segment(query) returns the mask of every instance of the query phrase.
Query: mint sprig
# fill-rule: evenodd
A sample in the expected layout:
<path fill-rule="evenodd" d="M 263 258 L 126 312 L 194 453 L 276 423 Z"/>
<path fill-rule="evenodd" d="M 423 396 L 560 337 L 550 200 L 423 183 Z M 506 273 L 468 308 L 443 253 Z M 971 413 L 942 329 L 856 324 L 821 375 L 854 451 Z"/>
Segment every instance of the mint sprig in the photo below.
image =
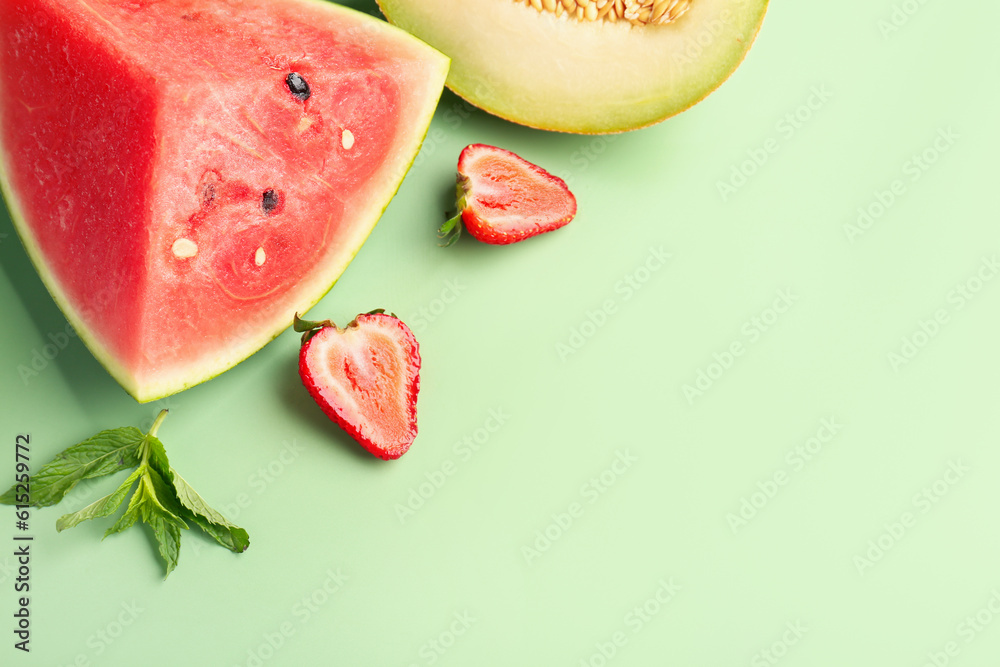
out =
<path fill-rule="evenodd" d="M 151 528 L 166 566 L 166 577 L 177 566 L 179 554 L 181 530 L 189 528 L 188 523 L 194 523 L 221 545 L 239 554 L 249 547 L 249 536 L 245 530 L 231 523 L 209 505 L 170 465 L 163 445 L 155 434 L 169 411 L 162 410 L 146 435 L 133 426 L 107 430 L 65 450 L 44 466 L 32 477 L 30 487 L 30 504 L 38 508 L 56 504 L 81 480 L 103 476 L 134 467 L 134 471 L 115 491 L 77 511 L 60 517 L 56 525 L 59 532 L 87 520 L 109 516 L 118 511 L 134 488 L 125 510 L 103 537 L 124 531 L 140 520 Z M 0 504 L 15 504 L 15 486 L 0 496 Z"/>

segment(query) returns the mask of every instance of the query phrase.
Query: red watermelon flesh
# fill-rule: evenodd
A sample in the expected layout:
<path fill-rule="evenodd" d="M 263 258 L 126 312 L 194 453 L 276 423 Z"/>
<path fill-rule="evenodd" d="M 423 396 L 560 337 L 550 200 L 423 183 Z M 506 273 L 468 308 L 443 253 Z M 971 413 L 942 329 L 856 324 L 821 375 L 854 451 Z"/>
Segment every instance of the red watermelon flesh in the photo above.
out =
<path fill-rule="evenodd" d="M 0 4 L 0 179 L 15 225 L 45 284 L 87 345 L 124 387 L 140 401 L 154 400 L 212 377 L 256 351 L 322 297 L 347 266 L 395 192 L 420 146 L 441 92 L 449 60 L 412 37 L 372 17 L 318 0 L 4 0 Z"/>

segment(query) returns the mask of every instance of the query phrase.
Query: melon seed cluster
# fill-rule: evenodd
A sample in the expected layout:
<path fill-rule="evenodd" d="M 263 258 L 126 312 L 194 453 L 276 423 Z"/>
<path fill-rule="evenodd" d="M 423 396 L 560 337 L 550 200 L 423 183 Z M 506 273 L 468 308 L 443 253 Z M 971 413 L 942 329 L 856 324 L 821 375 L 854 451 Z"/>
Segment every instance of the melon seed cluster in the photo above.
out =
<path fill-rule="evenodd" d="M 692 0 L 514 0 L 522 4 L 526 4 L 538 10 L 553 13 L 557 16 L 567 15 L 581 21 L 604 21 L 613 22 L 621 20 L 637 25 L 664 25 L 677 19 L 689 9 Z"/>

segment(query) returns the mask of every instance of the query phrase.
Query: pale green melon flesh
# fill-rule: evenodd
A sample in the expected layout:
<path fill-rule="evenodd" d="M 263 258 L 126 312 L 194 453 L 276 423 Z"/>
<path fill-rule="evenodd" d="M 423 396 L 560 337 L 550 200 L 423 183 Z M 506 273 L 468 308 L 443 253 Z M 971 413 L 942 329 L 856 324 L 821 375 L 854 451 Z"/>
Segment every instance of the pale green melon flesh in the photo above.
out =
<path fill-rule="evenodd" d="M 378 0 L 388 19 L 453 58 L 447 86 L 474 104 L 501 117 L 537 128 L 582 133 L 608 133 L 643 127 L 683 111 L 716 89 L 739 66 L 756 35 L 767 8 L 767 0 L 694 0 L 687 12 L 674 22 L 660 26 L 634 26 L 626 22 L 584 21 L 539 11 L 513 0 Z"/>

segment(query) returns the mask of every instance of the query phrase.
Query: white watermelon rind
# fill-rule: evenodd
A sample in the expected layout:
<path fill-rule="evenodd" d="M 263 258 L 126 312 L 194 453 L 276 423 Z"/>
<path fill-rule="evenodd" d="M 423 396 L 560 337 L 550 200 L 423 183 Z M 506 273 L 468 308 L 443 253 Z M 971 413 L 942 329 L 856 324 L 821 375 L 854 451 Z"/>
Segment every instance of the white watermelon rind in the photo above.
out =
<path fill-rule="evenodd" d="M 150 383 L 141 383 L 93 334 L 65 294 L 57 280 L 44 261 L 38 243 L 31 230 L 9 178 L 9 156 L 0 136 L 0 190 L 3 194 L 15 229 L 42 282 L 81 340 L 115 380 L 141 404 L 161 399 L 207 381 L 234 367 L 260 350 L 291 326 L 294 313 L 305 313 L 326 296 L 355 257 L 394 197 L 418 154 L 429 129 L 444 86 L 450 64 L 449 58 L 408 33 L 366 13 L 322 0 L 304 0 L 329 12 L 358 17 L 372 26 L 373 31 L 381 31 L 400 41 L 410 40 L 429 60 L 437 63 L 437 82 L 428 82 L 427 91 L 438 91 L 424 100 L 424 107 L 412 128 L 403 128 L 394 147 L 402 154 L 410 153 L 409 161 L 396 165 L 388 163 L 381 166 L 387 178 L 384 198 L 372 198 L 368 207 L 357 215 L 351 228 L 357 230 L 353 237 L 341 240 L 342 252 L 332 258 L 327 258 L 330 268 L 312 278 L 313 289 L 304 289 L 306 293 L 314 294 L 293 305 L 285 317 L 277 318 L 254 329 L 254 335 L 243 337 L 240 344 L 227 348 L 225 354 L 213 360 L 201 360 L 170 375 L 165 375 Z M 409 150 L 403 152 L 401 139 L 409 139 Z M 0 127 L 3 122 L 0 104 Z M 358 220 L 371 220 L 362 224 Z"/>

